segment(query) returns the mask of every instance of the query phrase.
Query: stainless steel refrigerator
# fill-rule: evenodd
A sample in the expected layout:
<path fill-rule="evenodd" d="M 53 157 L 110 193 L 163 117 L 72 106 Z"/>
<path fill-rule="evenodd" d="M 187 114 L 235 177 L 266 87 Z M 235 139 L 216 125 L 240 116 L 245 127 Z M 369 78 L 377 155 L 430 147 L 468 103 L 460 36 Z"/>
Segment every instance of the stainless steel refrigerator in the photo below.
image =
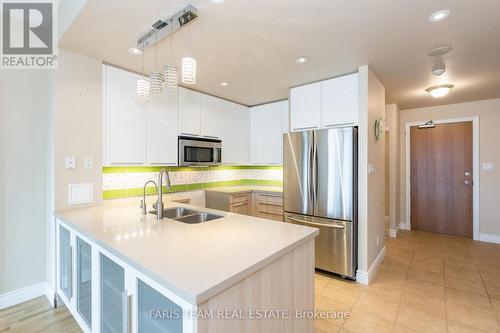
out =
<path fill-rule="evenodd" d="M 357 127 L 344 127 L 340 128 L 298 132 L 284 134 L 283 164 L 284 196 L 284 218 L 285 222 L 315 227 L 320 229 L 320 233 L 315 242 L 316 260 L 316 268 L 341 275 L 348 278 L 355 278 L 357 266 L 357 158 Z"/>

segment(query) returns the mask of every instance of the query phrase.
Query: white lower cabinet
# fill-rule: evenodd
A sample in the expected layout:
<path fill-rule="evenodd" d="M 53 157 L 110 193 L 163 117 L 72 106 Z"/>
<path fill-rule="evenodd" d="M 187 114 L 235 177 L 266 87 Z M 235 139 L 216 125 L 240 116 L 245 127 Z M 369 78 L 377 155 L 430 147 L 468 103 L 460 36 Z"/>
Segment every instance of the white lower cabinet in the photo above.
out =
<path fill-rule="evenodd" d="M 195 333 L 194 319 L 184 314 L 196 312 L 196 307 L 182 299 L 142 273 L 72 229 L 62 221 L 57 220 L 57 275 L 59 279 L 57 286 L 57 293 L 84 332 L 113 333 Z"/>

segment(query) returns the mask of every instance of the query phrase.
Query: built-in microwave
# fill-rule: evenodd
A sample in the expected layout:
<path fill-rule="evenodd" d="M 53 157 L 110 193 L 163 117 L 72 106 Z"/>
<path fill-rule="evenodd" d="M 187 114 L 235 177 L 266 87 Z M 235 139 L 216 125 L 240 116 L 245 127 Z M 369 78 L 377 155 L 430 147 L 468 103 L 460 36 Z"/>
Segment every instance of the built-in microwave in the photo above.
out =
<path fill-rule="evenodd" d="M 221 163 L 222 151 L 221 153 L 222 145 L 222 140 L 216 139 L 198 138 L 179 136 L 178 140 L 179 146 L 178 144 L 179 164 L 181 166 L 209 166 L 220 165 Z"/>

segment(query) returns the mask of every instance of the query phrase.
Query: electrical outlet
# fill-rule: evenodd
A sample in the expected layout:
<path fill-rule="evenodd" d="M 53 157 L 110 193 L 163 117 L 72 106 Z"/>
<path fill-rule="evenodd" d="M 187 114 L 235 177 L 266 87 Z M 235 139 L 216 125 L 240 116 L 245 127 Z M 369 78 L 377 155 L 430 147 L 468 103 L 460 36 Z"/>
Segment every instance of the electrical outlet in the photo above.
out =
<path fill-rule="evenodd" d="M 73 156 L 66 156 L 65 159 L 65 168 L 68 169 L 75 169 L 76 167 L 76 158 Z"/>
<path fill-rule="evenodd" d="M 92 169 L 93 167 L 93 158 L 91 157 L 84 157 L 84 168 L 87 169 Z"/>

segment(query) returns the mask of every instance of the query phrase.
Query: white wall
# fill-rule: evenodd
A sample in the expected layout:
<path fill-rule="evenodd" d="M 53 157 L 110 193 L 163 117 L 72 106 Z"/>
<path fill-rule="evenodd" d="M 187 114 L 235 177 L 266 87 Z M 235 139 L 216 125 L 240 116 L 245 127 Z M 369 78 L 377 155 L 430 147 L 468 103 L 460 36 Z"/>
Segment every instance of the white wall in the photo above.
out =
<path fill-rule="evenodd" d="M 45 281 L 46 277 L 46 250 L 47 182 L 47 153 L 48 149 L 47 130 L 52 92 L 50 81 L 51 72 L 42 70 L 3 70 L 0 74 L 0 236 L 0 295 Z"/>
<path fill-rule="evenodd" d="M 385 196 L 383 192 L 385 179 L 385 150 L 384 139 L 375 142 L 374 125 L 376 118 L 385 118 L 385 89 L 372 71 L 367 66 L 359 67 L 360 110 L 359 127 L 359 161 L 358 234 L 358 270 L 363 274 L 368 274 L 374 263 L 384 247 Z M 368 175 L 368 163 L 375 165 L 375 173 Z"/>
<path fill-rule="evenodd" d="M 400 177 L 401 189 L 400 193 L 401 217 L 401 223 L 404 224 L 404 219 L 406 215 L 406 199 L 404 186 L 406 177 L 405 160 L 405 124 L 418 121 L 438 120 L 445 119 L 478 116 L 480 129 L 479 142 L 480 166 L 485 162 L 490 162 L 494 164 L 494 171 L 479 171 L 480 181 L 480 205 L 479 209 L 480 233 L 484 239 L 495 239 L 500 242 L 500 206 L 498 203 L 498 194 L 500 187 L 500 130 L 497 128 L 500 123 L 500 99 L 492 99 L 465 103 L 445 105 L 433 107 L 404 110 L 400 112 L 401 121 L 400 138 L 401 160 Z"/>
<path fill-rule="evenodd" d="M 55 188 L 55 210 L 61 210 L 95 205 L 99 205 L 102 201 L 103 114 L 102 107 L 102 63 L 94 59 L 64 50 L 59 50 L 59 68 L 54 74 L 54 154 Z M 92 183 L 94 203 L 88 205 L 68 205 L 68 185 L 75 183 Z M 76 169 L 65 169 L 64 160 L 67 155 L 76 157 Z M 92 170 L 83 168 L 83 157 L 92 157 L 94 162 Z"/>
<path fill-rule="evenodd" d="M 386 112 L 385 117 L 389 127 L 389 135 L 385 137 L 388 139 L 388 164 L 387 162 L 388 169 L 385 175 L 389 175 L 387 192 L 386 198 L 390 201 L 387 203 L 389 207 L 389 225 L 392 230 L 396 230 L 400 220 L 400 203 L 399 199 L 400 187 L 400 131 L 400 112 L 398 107 L 396 104 L 386 105 Z"/>

